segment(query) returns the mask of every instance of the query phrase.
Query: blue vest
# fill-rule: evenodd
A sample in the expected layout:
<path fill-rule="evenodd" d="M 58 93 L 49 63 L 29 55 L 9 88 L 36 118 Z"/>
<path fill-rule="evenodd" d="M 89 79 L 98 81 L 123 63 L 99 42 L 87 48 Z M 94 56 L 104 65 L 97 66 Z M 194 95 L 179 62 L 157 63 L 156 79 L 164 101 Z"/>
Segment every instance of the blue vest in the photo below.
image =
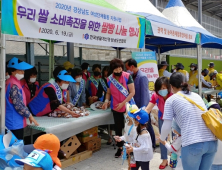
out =
<path fill-rule="evenodd" d="M 6 85 L 5 102 L 6 107 L 5 122 L 5 126 L 10 130 L 16 130 L 21 129 L 27 126 L 26 119 L 25 117 L 21 115 L 16 111 L 12 102 L 12 99 L 10 97 L 10 91 L 12 86 L 15 85 L 19 88 L 21 95 L 22 93 L 23 102 L 26 106 L 26 99 L 25 94 L 21 86 L 20 81 L 18 81 L 15 77 L 11 76 L 11 78 L 6 81 Z"/>

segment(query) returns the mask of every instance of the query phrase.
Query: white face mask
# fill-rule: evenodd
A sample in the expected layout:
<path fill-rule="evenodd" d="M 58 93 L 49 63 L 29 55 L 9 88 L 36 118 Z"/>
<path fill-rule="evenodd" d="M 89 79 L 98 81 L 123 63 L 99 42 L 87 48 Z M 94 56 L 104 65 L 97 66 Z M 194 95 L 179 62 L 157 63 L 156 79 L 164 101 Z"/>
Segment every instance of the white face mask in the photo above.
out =
<path fill-rule="evenodd" d="M 126 71 L 130 74 L 134 74 L 134 72 L 129 70 Z"/>
<path fill-rule="evenodd" d="M 78 82 L 81 82 L 82 78 L 83 77 L 80 77 L 75 79 L 77 83 Z"/>
<path fill-rule="evenodd" d="M 190 68 L 191 71 L 194 71 L 195 68 Z"/>
<path fill-rule="evenodd" d="M 36 81 L 36 78 L 30 78 L 30 82 L 33 83 L 37 82 Z"/>
<path fill-rule="evenodd" d="M 69 85 L 70 84 L 67 84 L 63 83 L 62 86 L 60 86 L 62 90 L 67 90 L 67 89 Z"/>
<path fill-rule="evenodd" d="M 24 78 L 24 74 L 16 74 L 15 77 L 19 80 L 23 79 Z"/>
<path fill-rule="evenodd" d="M 4 78 L 6 78 L 6 80 L 10 78 L 10 75 L 8 75 Z"/>

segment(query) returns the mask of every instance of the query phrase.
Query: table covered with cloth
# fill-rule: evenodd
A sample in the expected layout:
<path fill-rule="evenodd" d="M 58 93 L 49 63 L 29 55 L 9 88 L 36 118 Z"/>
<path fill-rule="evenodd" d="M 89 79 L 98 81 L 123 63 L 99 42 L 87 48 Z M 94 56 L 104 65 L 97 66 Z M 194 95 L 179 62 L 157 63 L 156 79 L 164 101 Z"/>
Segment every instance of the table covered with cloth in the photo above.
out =
<path fill-rule="evenodd" d="M 51 133 L 55 135 L 62 141 L 72 136 L 82 132 L 93 127 L 101 125 L 105 125 L 114 124 L 113 114 L 112 113 L 110 109 L 109 109 L 105 111 L 101 110 L 97 111 L 89 110 L 91 115 L 78 118 L 56 118 L 44 116 L 42 117 L 35 117 L 36 120 L 39 124 L 39 126 L 32 125 L 27 118 L 27 123 L 28 125 L 25 131 L 25 136 L 30 135 L 37 134 L 35 133 L 42 132 Z"/>
<path fill-rule="evenodd" d="M 222 90 L 217 90 L 205 88 L 202 88 L 202 94 L 206 94 L 205 95 L 209 94 L 213 95 L 217 94 Z M 198 89 L 193 89 L 190 91 L 197 93 L 198 93 Z"/>

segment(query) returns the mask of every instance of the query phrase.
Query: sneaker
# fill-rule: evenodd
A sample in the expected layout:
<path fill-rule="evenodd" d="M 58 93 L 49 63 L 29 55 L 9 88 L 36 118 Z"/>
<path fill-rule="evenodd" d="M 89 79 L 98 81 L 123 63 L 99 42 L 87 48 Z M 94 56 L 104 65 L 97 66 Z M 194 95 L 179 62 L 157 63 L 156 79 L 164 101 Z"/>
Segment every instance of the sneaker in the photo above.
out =
<path fill-rule="evenodd" d="M 117 158 L 121 157 L 122 153 L 122 149 L 118 148 L 118 149 L 115 155 L 115 158 Z"/>

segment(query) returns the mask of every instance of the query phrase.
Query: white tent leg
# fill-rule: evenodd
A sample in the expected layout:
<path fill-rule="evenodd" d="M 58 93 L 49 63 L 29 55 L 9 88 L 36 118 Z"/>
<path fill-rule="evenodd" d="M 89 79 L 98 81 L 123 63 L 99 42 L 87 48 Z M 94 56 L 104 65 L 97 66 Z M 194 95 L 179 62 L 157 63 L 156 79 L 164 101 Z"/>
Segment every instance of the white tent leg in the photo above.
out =
<path fill-rule="evenodd" d="M 1 135 L 4 135 L 5 133 L 5 65 L 6 61 L 5 56 L 5 34 L 1 34 L 1 59 L 0 66 L 1 64 L 0 78 L 1 96 L 0 101 L 1 99 L 0 117 L 1 118 L 0 122 L 1 122 L 0 126 L 1 130 L 0 128 Z"/>
<path fill-rule="evenodd" d="M 202 65 L 202 49 L 200 44 L 198 44 L 197 47 L 197 52 L 198 66 L 198 85 L 199 83 L 198 87 L 199 91 L 198 89 L 198 93 L 202 98 L 202 83 L 201 79 Z"/>

